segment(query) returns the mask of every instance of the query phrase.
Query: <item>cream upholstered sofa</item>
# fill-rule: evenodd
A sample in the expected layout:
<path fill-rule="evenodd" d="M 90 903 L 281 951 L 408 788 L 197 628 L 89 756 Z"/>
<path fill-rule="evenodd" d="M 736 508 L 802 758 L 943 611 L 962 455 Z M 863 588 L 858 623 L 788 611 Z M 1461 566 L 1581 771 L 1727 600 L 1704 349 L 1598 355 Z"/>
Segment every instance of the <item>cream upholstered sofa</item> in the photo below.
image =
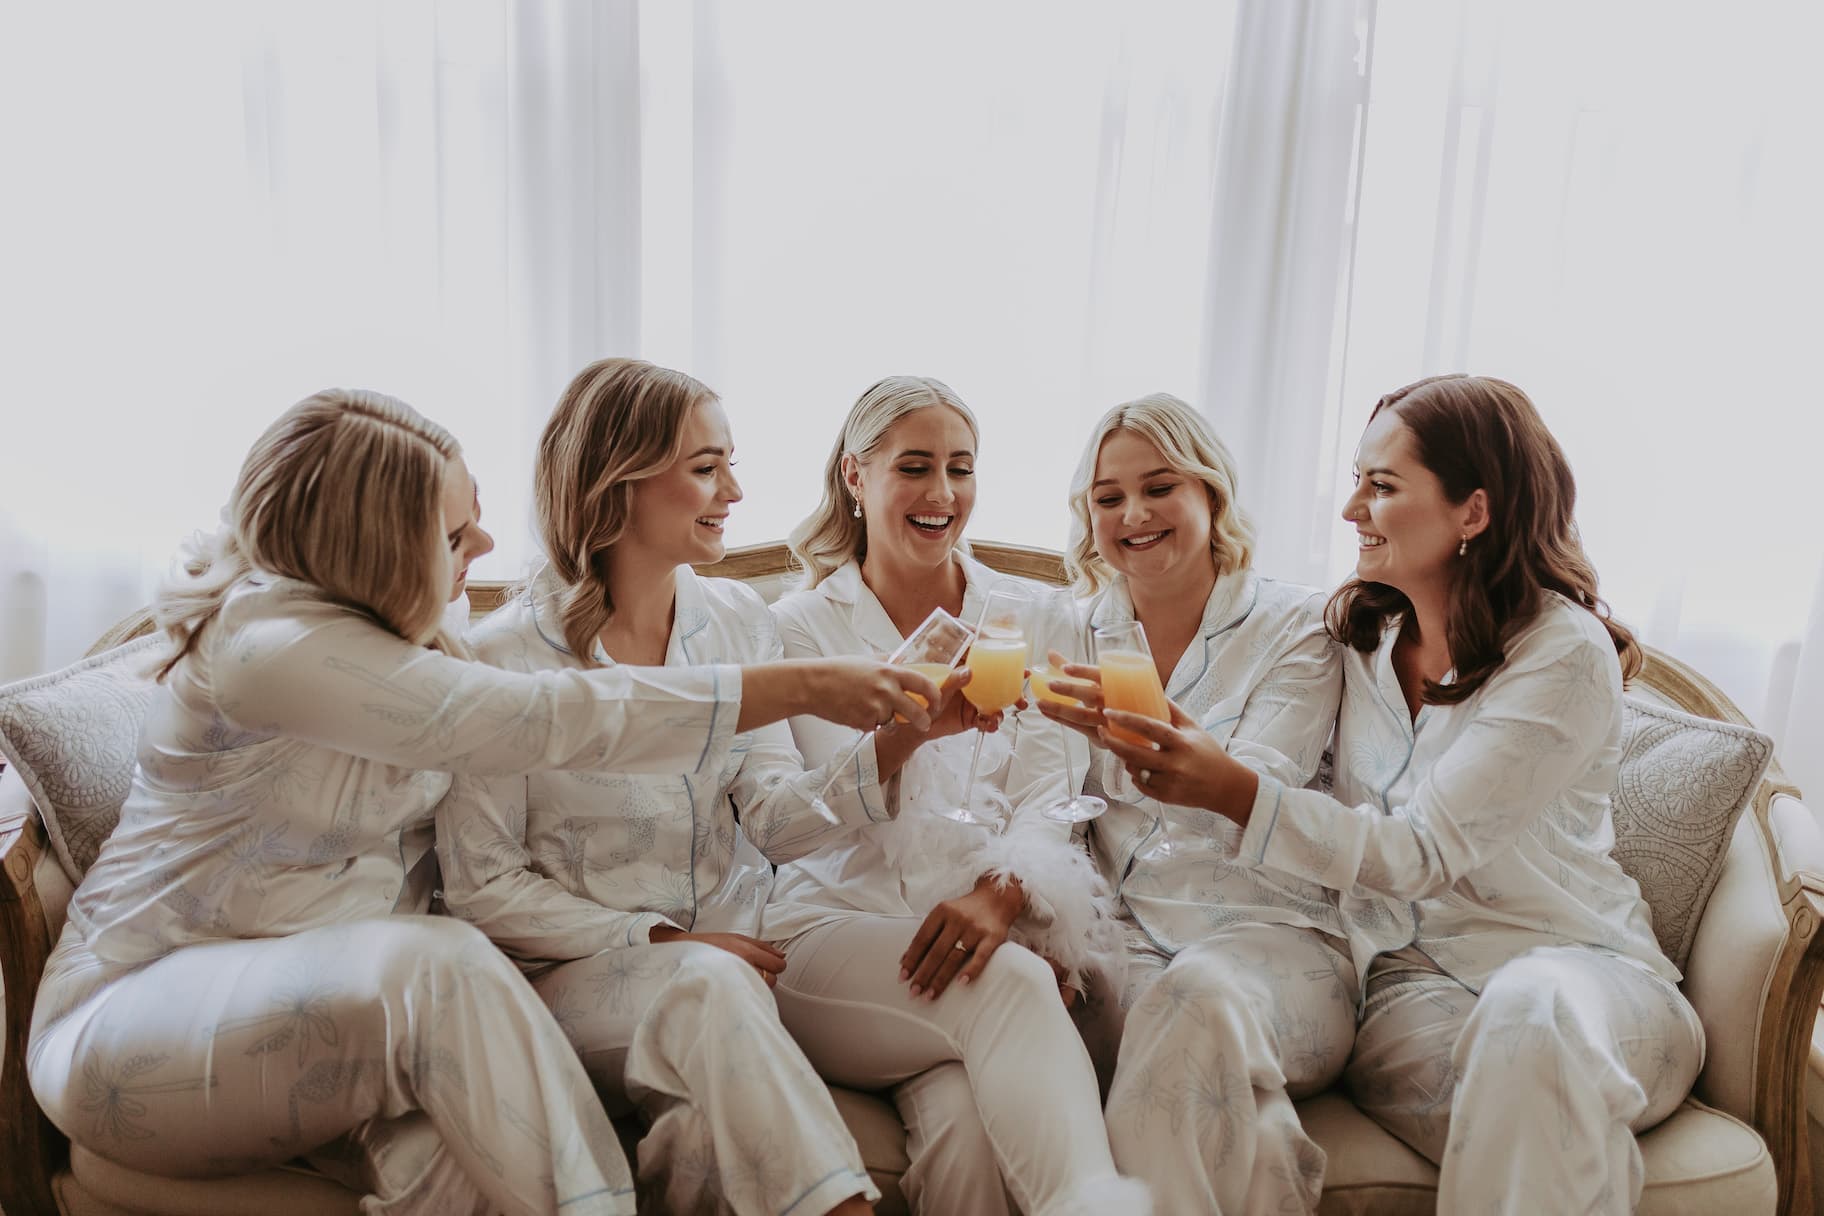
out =
<path fill-rule="evenodd" d="M 1647 891 L 1661 940 L 1685 969 L 1684 990 L 1703 1017 L 1709 1054 L 1692 1099 L 1669 1120 L 1640 1138 L 1648 1171 L 1642 1213 L 1802 1213 L 1811 1210 L 1809 1137 L 1804 1085 L 1824 979 L 1824 840 L 1796 791 L 1767 773 L 1771 747 L 1708 680 L 1657 652 L 1631 692 L 1629 750 L 1617 794 L 1618 854 Z M 84 858 L 92 859 L 123 796 L 156 640 L 131 641 L 148 630 L 143 613 L 118 627 L 77 667 L 0 689 L 0 740 L 12 765 L 0 780 L 0 957 L 6 1021 L 0 1076 L 0 1207 L 7 1216 L 66 1214 L 354 1213 L 358 1196 L 317 1174 L 285 1168 L 218 1180 L 171 1180 L 133 1173 L 68 1144 L 42 1116 L 28 1091 L 22 1057 L 37 982 Z M 1328 1156 L 1325 1213 L 1415 1213 L 1435 1210 L 1435 1169 L 1360 1113 L 1340 1091 L 1300 1103 L 1301 1116 Z M 835 1091 L 884 1196 L 882 1212 L 903 1211 L 904 1132 L 891 1106 L 876 1095 Z M 787 568 L 783 545 L 737 551 L 707 571 L 750 581 L 771 598 Z M 998 569 L 1056 582 L 1062 577 L 1057 556 L 1043 551 L 978 543 L 976 554 Z M 480 583 L 470 590 L 474 612 L 497 605 L 504 588 Z"/>

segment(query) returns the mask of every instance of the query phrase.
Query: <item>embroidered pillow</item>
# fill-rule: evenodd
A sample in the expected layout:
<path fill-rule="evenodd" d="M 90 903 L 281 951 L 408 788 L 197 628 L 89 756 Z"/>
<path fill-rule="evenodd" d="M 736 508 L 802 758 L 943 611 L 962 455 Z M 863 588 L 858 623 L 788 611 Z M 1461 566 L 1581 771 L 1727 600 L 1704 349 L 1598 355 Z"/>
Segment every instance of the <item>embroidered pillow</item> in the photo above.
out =
<path fill-rule="evenodd" d="M 158 634 L 129 642 L 55 672 L 0 687 L 0 749 L 23 780 L 41 814 L 56 858 L 73 883 L 79 882 L 118 820 L 134 769 L 140 732 L 155 687 L 154 676 L 167 651 L 167 639 Z"/>
<path fill-rule="evenodd" d="M 1661 947 L 1676 966 L 1685 967 L 1700 918 L 1721 872 L 1737 819 L 1751 801 L 1772 758 L 1772 738 L 1756 730 L 1691 715 L 1629 694 L 1624 700 L 1624 744 L 1613 801 L 1616 860 L 1638 882 L 1652 913 L 1653 927 Z"/>

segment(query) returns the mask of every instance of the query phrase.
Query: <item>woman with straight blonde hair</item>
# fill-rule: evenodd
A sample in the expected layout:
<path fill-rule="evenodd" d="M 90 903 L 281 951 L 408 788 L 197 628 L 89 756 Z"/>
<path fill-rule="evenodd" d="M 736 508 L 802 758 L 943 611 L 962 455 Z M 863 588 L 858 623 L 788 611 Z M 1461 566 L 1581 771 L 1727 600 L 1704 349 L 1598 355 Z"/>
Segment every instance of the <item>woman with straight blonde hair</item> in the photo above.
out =
<path fill-rule="evenodd" d="M 1092 1067 L 1069 1017 L 1061 985 L 1084 969 L 1099 919 L 1093 871 L 1061 826 L 1019 816 L 1003 834 L 934 813 L 963 799 L 973 742 L 959 736 L 977 723 L 963 697 L 924 735 L 889 725 L 868 746 L 921 745 L 886 791 L 892 821 L 859 827 L 781 869 L 765 919 L 768 937 L 782 942 L 786 963 L 777 991 L 781 1017 L 822 1074 L 845 1085 L 890 1090 L 910 1134 L 904 1189 L 915 1212 L 999 1216 L 1013 1203 L 1033 1215 L 1145 1212 L 1145 1188 L 1117 1176 L 1108 1148 Z M 773 605 L 787 656 L 889 653 L 936 607 L 973 622 L 1000 577 L 970 556 L 960 542 L 973 505 L 977 430 L 969 409 L 942 381 L 894 376 L 869 387 L 847 416 L 825 469 L 822 503 L 791 538 L 808 585 Z M 792 731 L 809 763 L 845 753 L 854 735 L 799 717 Z M 981 766 L 1000 806 L 1008 747 L 1003 744 Z"/>
<path fill-rule="evenodd" d="M 880 783 L 892 777 L 920 736 L 911 725 L 865 755 L 854 780 L 839 779 L 826 799 L 841 821 L 830 825 L 811 805 L 833 768 L 806 771 L 786 725 L 775 723 L 736 737 L 725 762 L 695 775 L 629 775 L 604 768 L 458 780 L 437 813 L 445 899 L 451 911 L 487 933 L 525 967 L 611 1105 L 640 1104 L 652 1125 L 641 1151 L 642 1187 L 667 1211 L 697 1210 L 717 1199 L 743 1214 L 864 1210 L 878 1196 L 825 1086 L 781 1025 L 770 992 L 785 958 L 761 936 L 762 911 L 774 879 L 768 862 L 787 862 L 887 815 Z M 518 596 L 469 635 L 480 659 L 519 671 L 590 671 L 630 662 L 670 667 L 777 660 L 782 650 L 764 600 L 741 581 L 699 576 L 691 567 L 722 558 L 724 521 L 742 494 L 733 472 L 734 440 L 717 394 L 686 374 L 633 359 L 605 359 L 577 373 L 544 429 L 535 476 L 537 517 L 548 560 Z M 766 1169 L 752 1169 L 752 1143 L 764 1128 L 777 1132 Z"/>
<path fill-rule="evenodd" d="M 1300 1126 L 1291 1101 L 1335 1082 L 1353 1039 L 1356 973 L 1335 899 L 1314 883 L 1236 864 L 1238 829 L 1129 776 L 1100 733 L 1100 686 L 1056 681 L 1053 690 L 1081 697 L 1083 708 L 1042 703 L 1042 710 L 1087 735 L 1089 754 L 1071 768 L 1109 809 L 1087 825 L 1089 849 L 1116 896 L 1126 940 L 1127 982 L 1118 990 L 1093 990 L 1081 1023 L 1105 1077 L 1112 1071 L 1107 1117 L 1116 1163 L 1151 1183 L 1162 1212 L 1314 1212 L 1324 1156 Z M 1150 662 L 1137 653 L 1178 728 L 1263 774 L 1299 786 L 1314 774 L 1335 718 L 1341 679 L 1339 658 L 1323 627 L 1321 594 L 1252 571 L 1252 531 L 1238 500 L 1237 474 L 1228 451 L 1204 418 L 1176 396 L 1157 393 L 1109 409 L 1089 436 L 1071 486 L 1072 535 L 1066 558 L 1087 624 L 1071 658 L 1139 645 L 1119 638 L 1137 626 L 1150 648 Z M 1097 669 L 1075 666 L 1065 670 L 1084 677 Z"/>
<path fill-rule="evenodd" d="M 812 680 L 789 665 L 518 675 L 470 661 L 439 631 L 442 606 L 462 593 L 470 561 L 491 549 L 473 482 L 452 436 L 399 401 L 374 393 L 332 389 L 298 403 L 262 434 L 247 457 L 217 534 L 194 543 L 154 607 L 174 646 L 151 707 L 121 821 L 78 887 L 37 996 L 26 1066 L 40 1106 L 76 1144 L 127 1167 L 175 1176 L 247 1171 L 311 1153 L 373 1195 L 363 1207 L 384 1212 L 633 1213 L 632 1179 L 610 1123 L 554 1019 L 520 974 L 474 928 L 426 913 L 436 879 L 431 813 L 456 773 L 580 767 L 675 774 L 712 771 L 725 764 L 739 732 L 797 712 L 831 712 L 858 724 L 917 709 L 900 674 L 885 670 Z"/>

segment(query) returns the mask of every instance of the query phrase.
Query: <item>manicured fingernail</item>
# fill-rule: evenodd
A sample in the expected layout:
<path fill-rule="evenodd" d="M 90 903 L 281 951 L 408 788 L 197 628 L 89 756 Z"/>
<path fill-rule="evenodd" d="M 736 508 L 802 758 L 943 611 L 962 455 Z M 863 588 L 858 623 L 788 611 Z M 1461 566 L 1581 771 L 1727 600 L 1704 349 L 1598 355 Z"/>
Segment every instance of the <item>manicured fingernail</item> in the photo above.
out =
<path fill-rule="evenodd" d="M 962 986 L 966 986 L 971 982 L 972 976 L 965 975 L 958 978 L 957 983 Z"/>
<path fill-rule="evenodd" d="M 910 978 L 910 973 L 909 969 L 902 967 L 899 972 L 899 981 L 904 982 Z"/>
<path fill-rule="evenodd" d="M 910 995 L 916 998 L 920 995 L 922 990 L 920 986 L 916 984 L 913 984 L 910 989 Z"/>

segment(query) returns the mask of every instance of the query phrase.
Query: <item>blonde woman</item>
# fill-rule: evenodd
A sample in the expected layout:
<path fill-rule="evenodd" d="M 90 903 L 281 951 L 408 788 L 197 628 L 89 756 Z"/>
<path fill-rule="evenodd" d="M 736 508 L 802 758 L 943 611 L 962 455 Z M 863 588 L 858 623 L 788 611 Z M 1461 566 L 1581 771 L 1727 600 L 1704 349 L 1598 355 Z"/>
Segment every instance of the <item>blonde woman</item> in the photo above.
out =
<path fill-rule="evenodd" d="M 648 773 L 709 772 L 724 764 L 738 732 L 814 707 L 862 724 L 916 709 L 898 672 L 798 671 L 790 665 L 516 675 L 469 661 L 440 628 L 442 608 L 462 592 L 469 561 L 490 549 L 473 483 L 453 437 L 400 402 L 375 393 L 329 390 L 284 413 L 250 450 L 218 534 L 195 545 L 154 606 L 175 647 L 151 710 L 122 820 L 76 892 L 38 994 L 26 1064 L 42 1109 L 78 1145 L 135 1169 L 178 1176 L 249 1170 L 321 1150 L 373 1193 L 363 1208 L 376 1212 L 633 1213 L 632 1180 L 608 1119 L 550 1013 L 512 965 L 476 929 L 425 913 L 435 878 L 431 811 L 457 773 L 611 766 Z"/>
<path fill-rule="evenodd" d="M 1162 1213 L 1315 1211 L 1324 1156 L 1298 1124 L 1291 1099 L 1329 1087 L 1339 1076 L 1353 1038 L 1357 976 L 1334 898 L 1315 883 L 1237 863 L 1239 828 L 1203 810 L 1176 804 L 1135 783 L 1101 741 L 1098 686 L 1058 683 L 1058 691 L 1080 693 L 1086 708 L 1042 704 L 1043 711 L 1089 736 L 1086 788 L 1107 800 L 1108 812 L 1087 825 L 1091 852 L 1116 893 L 1128 946 L 1128 982 L 1121 993 L 1095 993 L 1083 1024 L 1102 1065 L 1119 1043 L 1106 1116 L 1118 1166 L 1150 1182 Z M 1341 685 L 1340 657 L 1324 631 L 1321 594 L 1257 574 L 1251 567 L 1252 529 L 1238 501 L 1234 461 L 1205 419 L 1177 397 L 1161 393 L 1116 406 L 1104 415 L 1087 441 L 1071 487 L 1072 534 L 1067 560 L 1088 632 L 1139 621 L 1176 723 L 1255 771 L 1297 787 L 1312 778 L 1334 722 Z"/>
<path fill-rule="evenodd" d="M 832 828 L 810 804 L 830 773 L 805 769 L 784 722 L 737 735 L 724 761 L 704 772 L 656 776 L 585 770 L 457 781 L 437 817 L 446 905 L 519 959 L 613 1105 L 637 1099 L 654 1122 L 642 1151 L 642 1174 L 669 1211 L 695 1210 L 718 1197 L 739 1213 L 861 1211 L 878 1196 L 826 1088 L 779 1022 L 770 992 L 785 958 L 758 936 L 774 863 L 791 861 L 839 832 L 887 818 L 880 782 L 895 774 L 919 735 L 910 727 L 864 754 L 860 781 L 839 780 L 826 799 L 844 822 Z M 629 663 L 671 667 L 778 660 L 782 650 L 764 600 L 740 581 L 699 577 L 690 566 L 722 558 L 725 520 L 742 495 L 733 470 L 735 442 L 717 394 L 686 374 L 632 359 L 604 359 L 582 370 L 567 387 L 542 435 L 535 476 L 536 514 L 548 560 L 517 598 L 471 631 L 478 658 L 518 671 L 590 671 Z"/>
<path fill-rule="evenodd" d="M 1038 1216 L 1069 1212 L 1123 1213 L 1145 1210 L 1144 1188 L 1117 1177 L 1103 1128 L 1094 1074 L 1046 957 L 1008 938 L 1026 940 L 1070 972 L 1081 965 L 1093 921 L 1093 872 L 1060 825 L 1013 824 L 1005 836 L 930 813 L 961 798 L 973 741 L 958 735 L 972 724 L 959 698 L 886 791 L 894 821 L 855 828 L 780 870 L 766 918 L 766 936 L 782 943 L 787 965 L 776 991 L 782 1018 L 822 1074 L 847 1085 L 890 1089 L 910 1132 L 909 1198 L 918 1212 L 971 1214 L 1008 1212 L 1002 1184 L 1022 1211 Z M 826 465 L 823 502 L 791 539 L 808 584 L 773 606 L 787 656 L 889 652 L 936 606 L 971 621 L 997 577 L 959 544 L 975 498 L 976 423 L 965 404 L 941 381 L 895 376 L 868 388 L 850 412 Z M 791 726 L 807 762 L 821 763 L 847 749 L 855 735 L 799 716 Z M 893 747 L 906 732 L 891 725 L 878 736 Z M 1004 765 L 1005 746 L 983 771 Z"/>

